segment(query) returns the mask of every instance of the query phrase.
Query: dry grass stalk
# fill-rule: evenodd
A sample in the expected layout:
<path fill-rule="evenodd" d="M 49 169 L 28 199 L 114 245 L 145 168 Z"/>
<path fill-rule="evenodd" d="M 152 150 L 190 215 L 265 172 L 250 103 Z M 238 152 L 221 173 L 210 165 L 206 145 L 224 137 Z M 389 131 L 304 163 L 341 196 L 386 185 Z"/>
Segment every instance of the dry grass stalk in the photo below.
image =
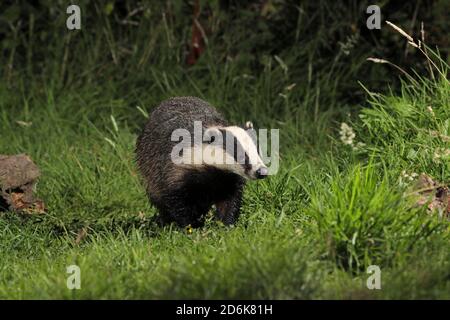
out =
<path fill-rule="evenodd" d="M 394 24 L 388 21 L 386 21 L 387 24 L 397 31 L 402 35 L 408 39 L 409 40 L 407 41 L 414 42 L 414 39 L 407 33 L 402 29 Z"/>
<path fill-rule="evenodd" d="M 417 84 L 417 81 L 407 72 L 399 66 L 387 60 L 378 58 L 370 57 L 365 60 L 370 61 L 376 63 L 384 64 L 388 64 L 394 67 L 404 74 L 413 82 Z"/>
<path fill-rule="evenodd" d="M 422 41 L 418 40 L 417 44 L 412 37 L 402 29 L 389 21 L 385 22 L 396 31 L 398 32 L 408 40 L 408 44 L 416 48 L 426 57 L 429 68 L 430 74 L 434 80 L 434 75 L 432 65 L 436 69 L 447 82 L 449 82 L 446 75 L 442 71 L 429 56 L 425 44 L 425 35 L 423 23 L 422 21 L 421 26 L 421 33 Z M 387 63 L 395 67 L 401 71 L 405 74 L 410 78 L 412 78 L 408 73 L 398 66 L 385 60 L 381 59 L 374 58 L 370 58 L 366 60 L 368 60 L 377 63 Z"/>

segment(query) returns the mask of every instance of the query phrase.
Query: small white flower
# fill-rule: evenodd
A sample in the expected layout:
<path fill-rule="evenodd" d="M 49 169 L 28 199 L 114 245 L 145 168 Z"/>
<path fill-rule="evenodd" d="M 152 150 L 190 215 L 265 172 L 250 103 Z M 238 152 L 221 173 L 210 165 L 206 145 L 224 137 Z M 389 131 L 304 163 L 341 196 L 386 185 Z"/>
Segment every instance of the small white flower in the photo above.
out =
<path fill-rule="evenodd" d="M 351 127 L 349 126 L 344 122 L 342 124 L 341 122 L 340 139 L 345 145 L 353 145 L 353 141 L 356 136 L 356 135 Z"/>
<path fill-rule="evenodd" d="M 433 160 L 436 162 L 440 162 L 442 160 L 449 160 L 450 156 L 450 149 L 441 148 L 437 148 L 434 152 L 433 156 Z"/>
<path fill-rule="evenodd" d="M 416 179 L 419 176 L 416 172 L 408 173 L 404 170 L 403 169 L 399 178 L 399 185 L 401 186 L 405 186 Z"/>

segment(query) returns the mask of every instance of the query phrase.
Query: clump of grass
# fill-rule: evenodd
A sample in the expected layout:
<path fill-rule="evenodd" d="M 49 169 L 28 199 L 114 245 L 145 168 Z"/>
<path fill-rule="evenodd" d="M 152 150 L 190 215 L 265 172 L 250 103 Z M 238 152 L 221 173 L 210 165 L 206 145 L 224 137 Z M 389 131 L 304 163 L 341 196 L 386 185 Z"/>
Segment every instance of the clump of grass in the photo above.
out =
<path fill-rule="evenodd" d="M 358 271 L 371 264 L 391 265 L 399 253 L 407 255 L 409 251 L 419 243 L 429 243 L 435 234 L 439 234 L 448 240 L 447 223 L 436 216 L 431 218 L 427 216 L 423 208 L 414 208 L 402 194 L 403 181 L 409 183 L 422 172 L 432 176 L 441 181 L 450 181 L 450 162 L 446 151 L 450 149 L 450 139 L 447 139 L 450 128 L 450 89 L 447 77 L 448 65 L 436 54 L 432 54 L 440 62 L 440 68 L 430 57 L 431 52 L 423 42 L 417 42 L 404 31 L 391 23 L 388 23 L 422 53 L 440 77 L 426 78 L 418 75 L 414 78 L 397 66 L 408 78 L 402 82 L 401 94 L 377 94 L 367 90 L 369 97 L 369 106 L 360 111 L 360 121 L 353 122 L 353 128 L 343 122 L 340 133 L 343 158 L 361 159 L 367 164 L 346 166 L 341 172 L 335 172 L 330 178 L 329 184 L 316 188 L 312 193 L 311 211 L 317 222 L 318 231 L 326 244 L 326 255 L 346 270 Z M 350 150 L 345 145 L 353 146 L 355 137 L 363 141 L 358 148 L 352 148 L 350 157 L 346 154 Z M 382 59 L 370 58 L 372 62 L 392 64 Z M 361 155 L 371 156 L 370 160 L 363 157 L 352 157 L 356 150 Z"/>
<path fill-rule="evenodd" d="M 383 168 L 378 168 L 371 162 L 365 167 L 358 165 L 351 167 L 342 174 L 336 173 L 328 183 L 319 187 L 311 196 L 311 214 L 317 223 L 317 229 L 325 246 L 326 255 L 344 269 L 354 271 L 362 270 L 371 264 L 384 265 L 389 265 L 398 253 L 405 254 L 420 241 L 427 241 L 428 237 L 440 228 L 439 220 L 427 217 L 423 209 L 412 208 L 412 204 L 403 198 L 398 186 L 390 184 L 387 175 L 383 175 Z"/>
<path fill-rule="evenodd" d="M 427 47 L 423 41 L 415 40 L 404 31 L 392 23 L 387 23 L 408 40 L 408 43 L 417 48 L 424 57 L 429 66 L 430 78 L 416 74 L 414 79 L 409 74 L 406 81 L 402 83 L 401 95 L 395 94 L 382 95 L 368 91 L 370 107 L 362 109 L 360 114 L 361 122 L 356 128 L 366 141 L 368 150 L 393 167 L 397 167 L 397 171 L 408 170 L 427 173 L 443 181 L 450 181 L 450 162 L 446 153 L 450 153 L 450 107 L 450 86 L 447 77 L 449 67 L 439 55 Z M 380 62 L 380 59 L 370 59 L 375 62 Z"/>

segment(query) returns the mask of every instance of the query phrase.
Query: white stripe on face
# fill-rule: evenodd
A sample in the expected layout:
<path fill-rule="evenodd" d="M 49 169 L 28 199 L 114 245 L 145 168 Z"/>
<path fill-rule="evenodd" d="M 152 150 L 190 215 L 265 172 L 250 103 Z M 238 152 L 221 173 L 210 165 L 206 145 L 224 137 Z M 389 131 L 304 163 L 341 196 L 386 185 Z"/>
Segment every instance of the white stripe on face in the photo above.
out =
<path fill-rule="evenodd" d="M 265 166 L 260 156 L 259 155 L 255 141 L 256 135 L 253 137 L 249 134 L 251 130 L 247 131 L 239 127 L 235 126 L 224 127 L 226 134 L 231 133 L 231 138 L 236 138 L 237 142 L 237 150 L 234 150 L 234 152 L 243 153 L 248 156 L 248 164 L 257 169 L 258 167 Z M 238 161 L 242 164 L 245 164 L 245 162 Z M 239 158 L 243 156 L 238 154 Z M 237 160 L 242 160 L 241 158 Z"/>
<path fill-rule="evenodd" d="M 254 179 L 257 178 L 257 170 L 262 168 L 267 169 L 260 156 L 259 155 L 255 141 L 256 139 L 256 134 L 252 137 L 250 129 L 248 131 L 236 126 L 223 127 L 225 133 L 226 145 L 225 145 L 227 153 L 231 154 L 234 161 L 234 163 L 230 163 L 230 170 L 246 178 Z M 244 174 L 241 173 L 243 170 Z M 236 142 L 233 140 L 236 139 Z"/>
<path fill-rule="evenodd" d="M 255 141 L 250 132 L 236 126 L 230 126 L 228 127 L 214 127 L 208 128 L 205 132 L 203 142 L 201 146 L 191 146 L 184 149 L 181 164 L 188 167 L 200 169 L 209 166 L 222 170 L 232 172 L 245 178 L 254 179 L 258 178 L 257 170 L 264 169 L 267 173 L 267 168 L 259 155 Z M 200 162 L 195 161 L 194 154 L 200 153 L 201 157 Z"/>

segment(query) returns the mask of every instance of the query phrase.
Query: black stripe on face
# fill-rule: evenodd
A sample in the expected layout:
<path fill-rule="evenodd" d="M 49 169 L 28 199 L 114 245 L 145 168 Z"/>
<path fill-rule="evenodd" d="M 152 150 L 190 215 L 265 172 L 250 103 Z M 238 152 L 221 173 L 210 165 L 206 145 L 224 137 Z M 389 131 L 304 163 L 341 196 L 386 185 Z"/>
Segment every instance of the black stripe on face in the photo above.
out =
<path fill-rule="evenodd" d="M 250 163 L 250 160 L 247 153 L 246 153 L 244 148 L 240 142 L 238 141 L 237 137 L 233 135 L 234 134 L 230 132 L 222 129 L 220 129 L 223 139 L 223 148 L 228 154 L 232 156 L 235 162 L 243 166 L 245 173 L 247 173 L 251 170 L 252 166 Z M 230 150 L 227 147 L 227 140 L 230 140 L 233 139 L 233 148 L 234 149 Z"/>

